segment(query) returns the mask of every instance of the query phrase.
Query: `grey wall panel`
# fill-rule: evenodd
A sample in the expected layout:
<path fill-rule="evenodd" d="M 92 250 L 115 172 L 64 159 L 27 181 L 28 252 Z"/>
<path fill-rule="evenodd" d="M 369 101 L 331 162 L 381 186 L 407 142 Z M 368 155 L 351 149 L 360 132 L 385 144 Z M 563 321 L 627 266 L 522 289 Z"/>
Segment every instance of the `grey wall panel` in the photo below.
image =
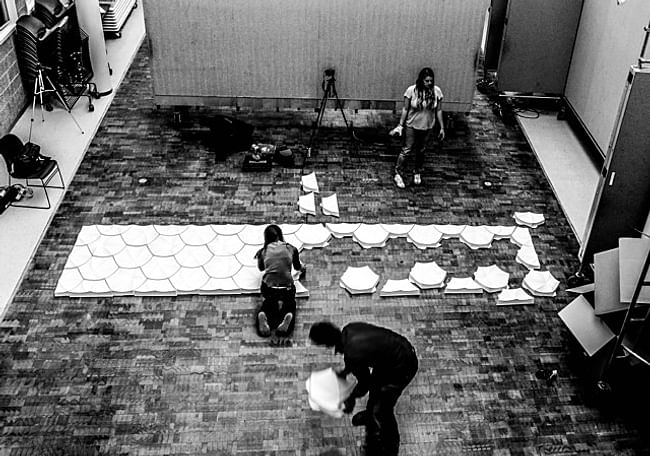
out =
<path fill-rule="evenodd" d="M 485 12 L 490 0 L 412 0 L 398 7 L 387 0 L 237 0 L 144 0 L 146 27 L 151 46 L 154 94 L 159 100 L 222 97 L 240 97 L 318 99 L 322 96 L 321 83 L 323 70 L 332 66 L 337 72 L 337 87 L 340 98 L 355 100 L 401 100 L 403 92 L 423 66 L 434 66 L 438 83 L 446 95 L 445 109 L 470 110 L 475 82 L 475 67 Z"/>
<path fill-rule="evenodd" d="M 554 94 L 563 94 L 583 1 L 579 0 L 515 0 L 508 3 L 507 16 L 498 69 L 498 87 L 500 91 Z M 610 0 L 594 0 L 598 2 Z"/>
<path fill-rule="evenodd" d="M 650 206 L 650 132 L 650 69 L 644 70 L 633 69 L 629 74 L 620 107 L 616 112 L 616 123 L 611 147 L 606 158 L 603 173 L 591 210 L 580 254 L 583 261 L 590 262 L 594 253 L 617 247 L 619 237 L 638 237 L 638 231 L 644 228 Z"/>
<path fill-rule="evenodd" d="M 628 1 L 620 5 L 615 1 L 591 1 L 585 2 L 576 39 L 574 54 L 569 71 L 565 93 L 566 99 L 601 151 L 602 155 L 606 155 L 616 118 L 617 110 L 625 85 L 630 66 L 636 63 L 640 53 L 644 36 L 643 27 L 647 25 L 650 18 L 650 1 Z"/>

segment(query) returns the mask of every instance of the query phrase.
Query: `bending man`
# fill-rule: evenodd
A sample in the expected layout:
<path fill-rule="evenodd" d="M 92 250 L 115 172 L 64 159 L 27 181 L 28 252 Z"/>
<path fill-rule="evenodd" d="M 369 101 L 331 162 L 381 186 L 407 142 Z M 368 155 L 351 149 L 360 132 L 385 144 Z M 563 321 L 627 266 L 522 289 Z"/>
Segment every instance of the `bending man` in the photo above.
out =
<path fill-rule="evenodd" d="M 317 322 L 312 327 L 308 336 L 315 344 L 334 348 L 336 353 L 343 354 L 345 366 L 338 374 L 342 377 L 346 377 L 348 373 L 353 373 L 359 382 L 345 404 L 344 412 L 351 413 L 354 408 L 356 398 L 362 397 L 369 392 L 369 396 L 365 410 L 356 414 L 352 420 L 353 425 L 366 425 L 366 440 L 365 449 L 368 456 L 382 455 L 393 456 L 398 455 L 400 438 L 394 411 L 395 404 L 405 388 L 415 376 L 418 368 L 418 361 L 414 348 L 406 338 L 388 329 L 361 322 L 350 323 L 341 330 L 330 322 Z"/>

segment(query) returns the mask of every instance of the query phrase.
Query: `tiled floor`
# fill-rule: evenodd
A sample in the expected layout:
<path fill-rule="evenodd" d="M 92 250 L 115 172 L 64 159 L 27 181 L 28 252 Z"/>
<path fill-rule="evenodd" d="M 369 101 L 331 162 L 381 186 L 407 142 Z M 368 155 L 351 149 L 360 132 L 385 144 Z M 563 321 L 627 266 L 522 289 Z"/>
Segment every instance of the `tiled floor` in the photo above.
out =
<path fill-rule="evenodd" d="M 354 117 L 362 143 L 353 143 L 340 127 L 320 129 L 318 153 L 297 169 L 276 168 L 266 173 L 242 173 L 242 153 L 225 156 L 216 152 L 209 135 L 209 111 L 194 108 L 176 125 L 170 109 L 156 110 L 153 105 L 146 45 L 141 49 L 74 178 L 0 327 L 0 454 L 161 455 L 165 454 L 258 455 L 354 455 L 363 431 L 350 426 L 349 418 L 338 420 L 309 411 L 303 384 L 309 372 L 338 361 L 331 353 L 306 345 L 309 324 L 325 318 L 341 324 L 358 319 L 388 326 L 408 336 L 420 356 L 420 371 L 396 406 L 402 437 L 401 455 L 650 455 L 644 396 L 631 397 L 637 390 L 630 387 L 612 397 L 594 394 L 586 363 L 556 313 L 573 298 L 565 290 L 565 279 L 577 269 L 577 242 L 537 161 L 520 130 L 497 119 L 480 93 L 470 116 L 456 116 L 443 147 L 428 155 L 422 186 L 396 190 L 390 175 L 399 144 L 385 134 L 396 118 L 390 113 L 365 112 Z M 403 278 L 415 261 L 435 261 L 451 274 L 471 273 L 477 267 L 497 263 L 519 283 L 527 270 L 513 261 L 517 247 L 507 241 L 495 242 L 490 249 L 473 251 L 458 241 L 445 242 L 440 248 L 421 251 L 402 239 L 392 239 L 384 248 L 362 249 L 349 238 L 302 255 L 310 269 L 304 283 L 311 297 L 300 302 L 293 348 L 277 348 L 258 338 L 252 325 L 257 298 L 249 296 L 206 296 L 93 298 L 53 298 L 53 290 L 80 228 L 90 224 L 332 222 L 326 215 L 302 216 L 297 209 L 301 173 L 316 170 L 322 190 L 337 191 L 342 221 L 511 225 L 514 211 L 542 212 L 548 222 L 531 232 L 543 267 L 562 281 L 557 298 L 537 298 L 534 306 L 496 307 L 494 295 L 452 296 L 430 289 L 417 298 L 381 298 L 377 295 L 351 296 L 339 286 L 338 279 L 347 266 L 369 265 L 384 278 Z M 255 140 L 298 147 L 308 141 L 310 112 L 238 112 L 236 116 L 255 125 Z M 539 368 L 559 370 L 558 381 L 550 385 L 534 376 Z M 625 382 L 642 384 L 641 370 L 625 369 Z M 334 112 L 326 120 L 341 124 Z"/>

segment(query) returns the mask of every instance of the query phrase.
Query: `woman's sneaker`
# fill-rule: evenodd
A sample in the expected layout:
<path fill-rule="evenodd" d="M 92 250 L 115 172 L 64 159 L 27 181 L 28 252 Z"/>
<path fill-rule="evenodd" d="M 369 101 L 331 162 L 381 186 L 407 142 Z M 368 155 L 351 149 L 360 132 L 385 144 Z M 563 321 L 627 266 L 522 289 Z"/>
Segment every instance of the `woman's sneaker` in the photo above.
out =
<path fill-rule="evenodd" d="M 422 183 L 421 176 L 419 173 L 416 173 L 414 176 L 414 184 L 416 185 L 420 185 Z"/>
<path fill-rule="evenodd" d="M 394 179 L 395 183 L 397 186 L 397 187 L 402 189 L 405 188 L 405 185 L 403 180 L 400 174 L 395 174 Z"/>
<path fill-rule="evenodd" d="M 281 333 L 286 333 L 289 329 L 289 327 L 293 318 L 293 317 L 292 313 L 287 313 L 284 318 L 283 320 L 277 328 L 277 331 Z"/>
<path fill-rule="evenodd" d="M 259 312 L 258 315 L 258 324 L 259 332 L 262 337 L 267 337 L 271 335 L 271 331 L 266 314 L 263 312 Z"/>

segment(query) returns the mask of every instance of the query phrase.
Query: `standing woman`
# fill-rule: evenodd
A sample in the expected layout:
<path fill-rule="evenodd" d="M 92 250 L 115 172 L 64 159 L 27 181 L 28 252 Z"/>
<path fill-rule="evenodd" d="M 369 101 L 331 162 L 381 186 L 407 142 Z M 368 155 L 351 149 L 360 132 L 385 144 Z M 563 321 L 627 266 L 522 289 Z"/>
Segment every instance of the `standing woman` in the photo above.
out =
<path fill-rule="evenodd" d="M 441 89 L 435 85 L 435 79 L 433 69 L 426 67 L 420 71 L 415 84 L 408 87 L 404 95 L 404 105 L 402 109 L 399 125 L 389 133 L 393 135 L 404 136 L 404 145 L 398 157 L 395 167 L 394 181 L 399 188 L 405 188 L 404 178 L 405 164 L 408 157 L 415 152 L 414 184 L 421 185 L 421 177 L 424 161 L 424 148 L 426 139 L 437 121 L 440 127 L 438 139 L 443 140 L 445 135 L 441 103 L 443 96 Z"/>
<path fill-rule="evenodd" d="M 276 328 L 276 335 L 284 337 L 290 334 L 295 324 L 296 302 L 296 290 L 292 275 L 292 267 L 303 274 L 305 269 L 300 260 L 298 249 L 294 246 L 285 242 L 281 228 L 273 224 L 266 227 L 264 231 L 264 247 L 259 250 L 254 257 L 257 259 L 259 271 L 264 271 L 260 290 L 263 298 L 262 306 L 256 317 L 256 326 L 260 336 L 267 337 L 271 335 L 271 329 Z"/>

